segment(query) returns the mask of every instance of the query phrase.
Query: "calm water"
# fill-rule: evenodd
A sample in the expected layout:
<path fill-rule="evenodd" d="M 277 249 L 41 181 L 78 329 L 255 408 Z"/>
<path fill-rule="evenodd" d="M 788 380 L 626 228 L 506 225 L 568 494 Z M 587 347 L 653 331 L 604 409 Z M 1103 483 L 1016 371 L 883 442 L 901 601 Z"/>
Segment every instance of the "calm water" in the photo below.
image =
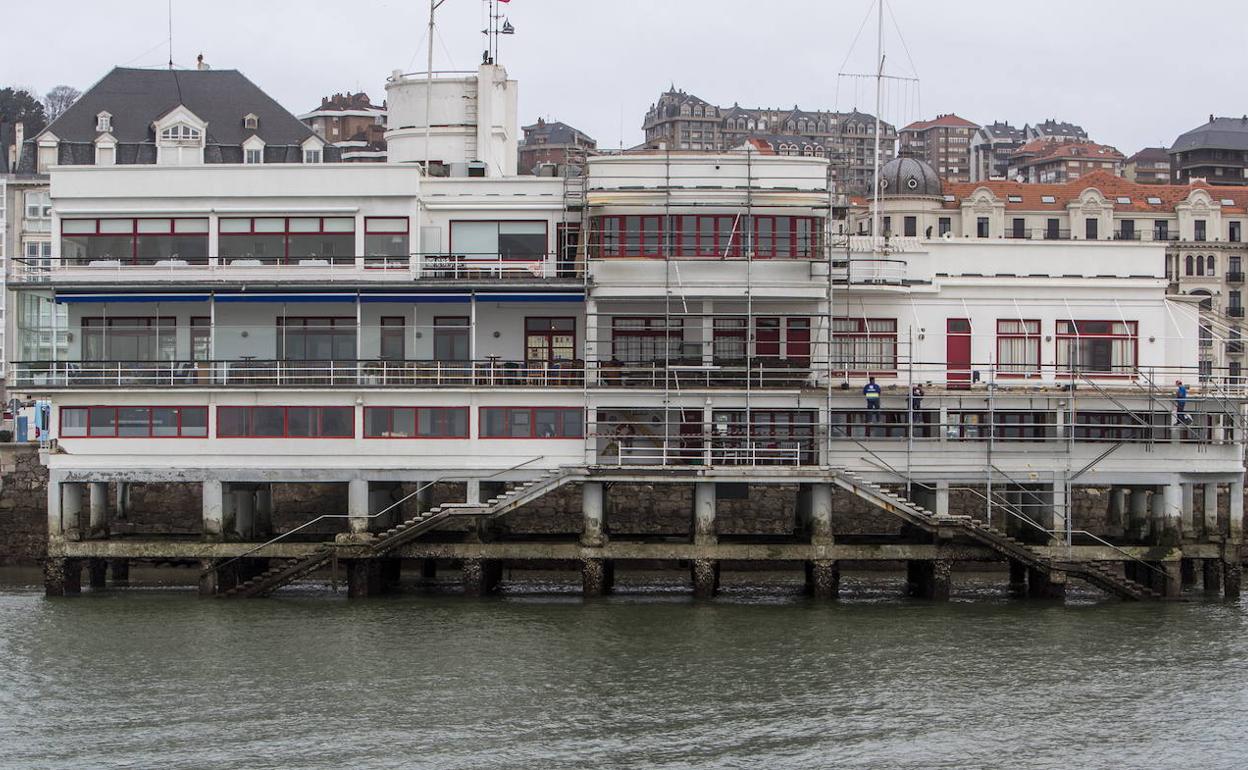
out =
<path fill-rule="evenodd" d="M 1133 605 L 1076 595 L 1065 605 L 1001 600 L 999 576 L 960 576 L 956 601 L 942 605 L 894 598 L 898 576 L 846 576 L 841 604 L 815 604 L 799 596 L 791 579 L 733 575 L 722 598 L 701 604 L 661 577 L 624 575 L 621 595 L 586 603 L 565 583 L 551 582 L 486 601 L 434 594 L 355 602 L 317 591 L 274 600 L 233 603 L 199 600 L 184 590 L 134 589 L 49 601 L 20 579 L 0 585 L 0 767 L 33 768 L 478 768 L 1167 767 L 1248 767 L 1248 606 L 1199 601 L 1174 605 Z"/>

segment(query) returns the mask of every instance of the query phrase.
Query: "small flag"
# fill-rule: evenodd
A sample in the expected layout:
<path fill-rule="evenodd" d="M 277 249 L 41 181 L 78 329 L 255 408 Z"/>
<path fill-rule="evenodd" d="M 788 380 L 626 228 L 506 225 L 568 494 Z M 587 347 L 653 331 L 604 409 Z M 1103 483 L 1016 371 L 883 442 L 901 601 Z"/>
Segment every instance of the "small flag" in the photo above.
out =
<path fill-rule="evenodd" d="M 515 30 L 513 25 L 506 19 L 501 29 L 501 34 L 506 35 L 511 35 L 515 34 Z"/>

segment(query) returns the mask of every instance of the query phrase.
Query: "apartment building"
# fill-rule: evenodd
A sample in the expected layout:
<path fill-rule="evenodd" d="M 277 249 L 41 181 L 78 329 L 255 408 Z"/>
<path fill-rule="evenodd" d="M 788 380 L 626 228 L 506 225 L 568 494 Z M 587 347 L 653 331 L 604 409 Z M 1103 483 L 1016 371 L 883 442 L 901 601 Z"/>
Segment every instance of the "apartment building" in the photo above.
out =
<path fill-rule="evenodd" d="M 1170 180 L 1170 159 L 1167 149 L 1163 147 L 1143 148 L 1125 160 L 1123 164 L 1123 177 L 1130 181 L 1142 184 L 1168 184 Z"/>
<path fill-rule="evenodd" d="M 540 117 L 536 123 L 522 127 L 523 134 L 518 148 L 519 166 L 517 170 L 519 174 L 534 174 L 544 164 L 553 165 L 555 169 L 573 167 L 583 172 L 586 159 L 597 150 L 597 142 L 585 133 L 560 121 L 547 121 Z"/>
<path fill-rule="evenodd" d="M 1180 184 L 1202 179 L 1211 184 L 1222 185 L 1243 185 L 1248 177 L 1248 116 L 1238 117 L 1216 117 L 1211 114 L 1207 123 L 1182 134 L 1177 138 L 1168 151 L 1170 159 L 1170 181 Z"/>
<path fill-rule="evenodd" d="M 972 169 L 971 142 L 980 127 L 974 123 L 951 113 L 937 116 L 934 120 L 917 121 L 906 126 L 899 131 L 899 154 L 920 158 L 936 170 L 942 179 L 954 182 L 967 182 L 971 180 Z"/>
<path fill-rule="evenodd" d="M 366 92 L 352 93 L 337 93 L 331 96 L 323 97 L 318 108 L 299 116 L 300 120 L 310 127 L 318 136 L 340 149 L 342 162 L 384 162 L 386 158 L 386 145 L 385 136 L 387 115 L 385 104 L 379 106 L 372 103 Z"/>
<path fill-rule="evenodd" d="M 1125 156 L 1115 148 L 1086 141 L 1042 139 L 1028 141 L 1009 156 L 1007 178 L 1037 184 L 1058 184 L 1075 180 L 1094 171 L 1102 171 L 1121 176 Z"/>
<path fill-rule="evenodd" d="M 1023 131 L 1005 122 L 997 121 L 991 124 L 980 127 L 973 135 L 970 142 L 970 163 L 971 173 L 969 181 L 980 181 L 992 178 L 1005 178 L 1008 171 L 1009 156 L 1024 144 Z"/>

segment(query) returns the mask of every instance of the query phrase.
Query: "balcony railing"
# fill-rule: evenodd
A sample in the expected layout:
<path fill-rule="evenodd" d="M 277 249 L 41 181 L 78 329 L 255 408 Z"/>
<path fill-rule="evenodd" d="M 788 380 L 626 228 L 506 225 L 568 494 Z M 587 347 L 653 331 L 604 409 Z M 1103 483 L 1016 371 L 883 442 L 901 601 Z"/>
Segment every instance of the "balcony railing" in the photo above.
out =
<path fill-rule="evenodd" d="M 1142 232 L 1135 230 L 1118 230 L 1113 232 L 1113 239 L 1115 240 L 1138 241 L 1142 239 Z"/>
<path fill-rule="evenodd" d="M 1068 229 L 1047 229 L 1043 231 L 1043 240 L 1069 240 L 1071 237 L 1071 231 Z"/>
<path fill-rule="evenodd" d="M 199 278 L 206 272 L 214 277 L 260 278 L 273 274 L 281 278 L 356 279 L 363 277 L 393 277 L 401 279 L 498 280 L 569 279 L 584 276 L 583 264 L 570 255 L 559 257 L 553 254 L 533 255 L 520 257 L 498 254 L 448 253 L 400 256 L 256 258 L 244 257 L 145 259 L 14 259 L 15 274 L 23 280 L 38 280 L 43 276 L 66 276 L 90 280 Z"/>
<path fill-rule="evenodd" d="M 1177 232 L 1173 232 L 1166 229 L 1153 229 L 1153 240 L 1158 241 L 1178 241 L 1179 237 Z"/>
<path fill-rule="evenodd" d="M 1226 316 L 1233 318 L 1244 318 L 1244 306 L 1228 306 L 1226 309 Z"/>
<path fill-rule="evenodd" d="M 1228 283 L 1236 284 L 1240 284 L 1244 282 L 1244 273 L 1241 271 L 1228 271 L 1226 274 L 1226 279 Z"/>

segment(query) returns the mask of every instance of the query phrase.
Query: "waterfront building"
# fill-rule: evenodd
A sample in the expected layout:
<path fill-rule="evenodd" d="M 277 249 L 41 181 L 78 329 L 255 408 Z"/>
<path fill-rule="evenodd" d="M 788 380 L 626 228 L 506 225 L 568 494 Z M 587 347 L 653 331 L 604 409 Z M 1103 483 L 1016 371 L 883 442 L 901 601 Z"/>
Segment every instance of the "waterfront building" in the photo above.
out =
<path fill-rule="evenodd" d="M 1179 136 L 1168 150 L 1170 158 L 1170 180 L 1176 183 L 1184 183 L 1198 179 L 1217 185 L 1243 185 L 1248 177 L 1248 116 L 1238 117 L 1216 117 L 1211 114 L 1207 123 L 1197 127 Z"/>
<path fill-rule="evenodd" d="M 970 182 L 972 171 L 971 145 L 972 137 L 981 129 L 977 124 L 951 113 L 937 116 L 934 120 L 917 121 L 902 128 L 899 133 L 899 154 L 920 158 L 936 170 L 942 179 L 952 182 Z"/>
<path fill-rule="evenodd" d="M 385 137 L 387 114 L 385 104 L 379 106 L 372 104 L 367 92 L 338 94 L 322 98 L 319 108 L 299 116 L 300 120 L 310 127 L 317 135 L 340 150 L 342 162 L 384 162 L 386 158 L 386 144 Z"/>
<path fill-rule="evenodd" d="M 597 143 L 593 138 L 573 127 L 559 121 L 548 121 L 540 117 L 536 123 L 522 128 L 523 135 L 518 148 L 519 162 L 518 173 L 522 175 L 542 173 L 542 168 L 550 169 L 551 173 L 572 168 L 577 169 L 577 173 L 584 173 L 586 158 L 597 151 Z"/>
<path fill-rule="evenodd" d="M 1142 184 L 1168 184 L 1170 180 L 1170 163 L 1168 151 L 1163 147 L 1143 148 L 1125 160 L 1123 167 L 1123 177 L 1130 181 Z"/>
<path fill-rule="evenodd" d="M 802 563 L 816 595 L 835 596 L 840 560 L 907 560 L 913 593 L 947 597 L 953 561 L 1003 559 L 1035 595 L 1060 595 L 1068 575 L 1132 600 L 1177 594 L 1180 564 L 1197 559 L 1238 586 L 1238 567 L 1221 545 L 1240 542 L 1243 494 L 1237 382 L 1211 369 L 1179 414 L 1166 381 L 1197 378 L 1201 300 L 1170 294 L 1166 242 L 1105 238 L 1085 222 L 1086 239 L 1006 239 L 991 189 L 963 196 L 920 159 L 898 158 L 881 169 L 881 236 L 859 235 L 858 218 L 838 224 L 828 158 L 772 154 L 751 143 L 728 152 L 657 150 L 589 158 L 585 177 L 517 176 L 516 81 L 489 63 L 470 76 L 394 73 L 387 82 L 389 162 L 207 163 L 203 136 L 179 131 L 174 151 L 157 144 L 158 164 L 51 164 L 53 253 L 45 274 L 11 276 L 15 290 L 68 315 L 36 331 L 61 341 L 45 357 L 12 362 L 13 388 L 51 404 L 54 445 L 48 447 L 49 592 L 72 591 L 84 559 L 96 581 L 105 558 L 202 558 L 205 591 L 260 596 L 332 562 L 346 564 L 352 596 L 392 583 L 400 559 L 456 559 L 470 593 L 496 587 L 504 560 L 579 564 L 587 593 L 609 591 L 615 561 L 688 562 L 697 594 L 714 594 L 722 561 L 736 559 Z M 197 539 L 109 538 L 111 501 L 123 509 L 130 484 L 189 485 L 202 512 Z M 690 536 L 681 542 L 618 538 L 609 526 L 612 508 L 666 497 L 688 489 Z M 791 534 L 776 543 L 729 537 L 720 516 L 761 487 L 793 490 Z M 575 531 L 540 542 L 503 542 L 493 521 L 524 506 L 574 491 Z M 344 508 L 274 532 L 274 487 L 313 483 L 342 489 Z M 863 501 L 895 523 L 896 531 L 841 543 L 831 527 L 839 494 Z M 1071 501 L 1082 486 L 1111 487 L 1117 543 L 1085 530 Z M 1068 201 L 1071 214 L 1108 226 L 1113 214 L 1092 194 Z M 983 515 L 954 515 L 949 495 L 968 488 L 983 496 Z M 430 489 L 450 485 L 461 497 L 433 505 Z M 1215 512 L 1224 485 L 1230 510 L 1224 527 Z M 870 377 L 882 390 L 880 401 L 863 401 Z M 163 109 L 190 122 L 191 104 Z"/>

